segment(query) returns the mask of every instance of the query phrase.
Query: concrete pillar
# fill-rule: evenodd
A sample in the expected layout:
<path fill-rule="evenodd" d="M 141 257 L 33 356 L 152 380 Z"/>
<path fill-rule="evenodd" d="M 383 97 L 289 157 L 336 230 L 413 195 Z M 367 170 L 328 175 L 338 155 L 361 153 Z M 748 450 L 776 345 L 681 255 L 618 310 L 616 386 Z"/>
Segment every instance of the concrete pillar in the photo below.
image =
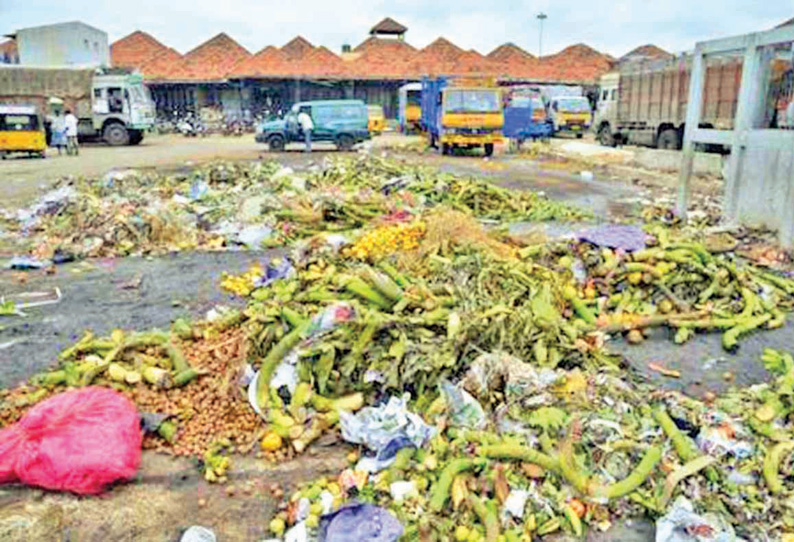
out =
<path fill-rule="evenodd" d="M 694 148 L 693 135 L 698 126 L 701 115 L 705 77 L 705 61 L 704 54 L 701 48 L 697 47 L 695 51 L 691 71 L 688 101 L 683 146 L 683 155 L 679 178 L 679 186 L 677 204 L 677 212 L 682 219 L 686 219 L 691 190 L 691 177 L 693 172 L 694 156 Z"/>

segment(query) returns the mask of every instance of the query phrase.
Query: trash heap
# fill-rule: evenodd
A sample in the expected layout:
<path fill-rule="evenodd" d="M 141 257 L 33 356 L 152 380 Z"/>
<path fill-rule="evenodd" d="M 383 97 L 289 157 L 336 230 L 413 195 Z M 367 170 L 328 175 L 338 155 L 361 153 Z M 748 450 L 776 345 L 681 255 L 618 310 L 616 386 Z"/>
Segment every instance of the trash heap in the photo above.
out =
<path fill-rule="evenodd" d="M 730 392 L 707 403 L 637 382 L 605 345 L 611 334 L 625 334 L 628 342 L 639 342 L 649 327 L 666 325 L 679 343 L 700 332 L 722 331 L 725 349 L 739 348 L 741 336 L 782 325 L 794 299 L 794 280 L 786 274 L 743 261 L 723 239 L 718 245 L 708 233 L 655 226 L 597 226 L 556 242 L 523 246 L 492 221 L 582 217 L 581 213 L 530 194 L 519 195 L 473 181 L 409 170 L 390 161 L 369 158 L 334 162 L 306 179 L 313 191 L 282 193 L 274 224 L 283 241 L 294 243 L 288 256 L 266 260 L 243 274 L 223 276 L 220 286 L 246 299 L 245 309 L 217 312 L 205 322 L 175 322 L 169 332 L 117 333 L 106 339 L 88 335 L 61 355 L 60 365 L 22 388 L 3 392 L 0 424 L 12 422 L 28 407 L 60 389 L 92 383 L 122 389 L 145 413 L 146 447 L 201 457 L 205 478 L 223 483 L 234 454 L 254 451 L 273 462 L 300 454 L 322 435 L 339 432 L 344 440 L 357 445 L 348 468 L 338 476 L 315 481 L 290 496 L 269 527 L 277 537 L 290 530 L 290 541 L 347 532 L 352 522 L 371 523 L 384 540 L 520 541 L 562 530 L 579 536 L 587 529 L 605 530 L 619 518 L 651 517 L 670 535 L 663 542 L 682 542 L 712 533 L 724 541 L 778 539 L 794 530 L 790 482 L 794 363 L 789 353 L 766 351 L 763 361 L 775 380 L 768 384 Z"/>
<path fill-rule="evenodd" d="M 319 233 L 351 233 L 379 217 L 412 214 L 442 204 L 472 212 L 478 217 L 505 220 L 579 219 L 588 214 L 529 192 L 514 193 L 480 180 L 460 178 L 415 166 L 373 157 L 329 159 L 322 168 L 300 175 L 273 162 L 219 163 L 171 174 L 134 170 L 116 172 L 99 179 L 67 179 L 29 208 L 13 212 L 0 210 L 0 230 L 40 262 L 61 263 L 81 258 L 155 254 L 188 250 L 227 250 L 281 246 Z"/>

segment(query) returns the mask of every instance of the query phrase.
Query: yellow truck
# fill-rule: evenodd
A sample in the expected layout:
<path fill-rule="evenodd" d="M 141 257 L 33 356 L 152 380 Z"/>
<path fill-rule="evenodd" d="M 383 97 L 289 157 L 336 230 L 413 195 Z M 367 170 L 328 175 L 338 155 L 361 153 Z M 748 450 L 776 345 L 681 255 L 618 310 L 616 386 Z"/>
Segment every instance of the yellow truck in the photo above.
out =
<path fill-rule="evenodd" d="M 582 138 L 585 131 L 589 130 L 592 120 L 591 107 L 588 99 L 582 96 L 565 96 L 552 98 L 550 102 L 550 111 L 555 133 L 564 132 L 575 134 L 577 138 Z"/>
<path fill-rule="evenodd" d="M 504 120 L 501 91 L 493 79 L 443 78 L 425 78 L 422 83 L 422 128 L 428 135 L 430 145 L 434 147 L 440 146 L 442 154 L 449 154 L 456 148 L 483 148 L 485 155 L 489 156 L 493 153 L 494 145 L 503 141 L 502 131 Z"/>

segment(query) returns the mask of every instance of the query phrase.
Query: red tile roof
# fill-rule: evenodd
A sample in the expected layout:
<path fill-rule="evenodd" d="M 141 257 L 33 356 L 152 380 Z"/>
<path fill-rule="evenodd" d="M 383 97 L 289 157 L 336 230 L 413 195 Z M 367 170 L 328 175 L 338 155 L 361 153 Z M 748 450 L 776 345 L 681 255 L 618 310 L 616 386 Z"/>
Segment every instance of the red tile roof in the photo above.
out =
<path fill-rule="evenodd" d="M 311 52 L 315 47 L 307 40 L 301 36 L 297 36 L 281 48 L 282 53 L 284 53 L 288 59 L 299 59 Z"/>
<path fill-rule="evenodd" d="M 521 60 L 523 61 L 536 59 L 536 57 L 512 43 L 508 42 L 499 46 L 485 56 L 496 61 L 509 63 L 517 60 Z"/>
<path fill-rule="evenodd" d="M 163 44 L 147 33 L 138 30 L 118 40 L 111 45 L 111 61 L 113 66 L 118 67 L 137 68 L 146 61 L 156 56 L 169 49 L 166 45 Z"/>
<path fill-rule="evenodd" d="M 242 61 L 234 67 L 228 75 L 238 77 L 284 77 L 291 72 L 290 62 L 286 55 L 280 50 L 273 46 L 267 46 L 252 56 Z"/>
<path fill-rule="evenodd" d="M 10 59 L 18 57 L 18 53 L 16 41 L 13 39 L 9 39 L 0 43 L 0 62 L 3 62 L 4 57 L 8 57 Z"/>
<path fill-rule="evenodd" d="M 400 78 L 409 76 L 408 64 L 417 52 L 415 48 L 403 41 L 392 39 L 383 39 L 372 36 L 363 42 L 355 48 L 352 58 L 346 61 L 348 68 L 357 76 L 363 78 Z"/>
<path fill-rule="evenodd" d="M 370 29 L 370 34 L 404 34 L 408 29 L 403 25 L 399 23 L 390 17 L 386 17 Z"/>
<path fill-rule="evenodd" d="M 370 37 L 356 47 L 353 52 L 340 57 L 324 47 L 316 47 L 300 35 L 280 48 L 269 46 L 253 55 L 227 35 L 221 33 L 182 56 L 144 32 L 138 31 L 112 44 L 113 64 L 139 68 L 146 78 L 153 81 L 220 81 L 231 78 L 318 78 L 341 79 L 417 79 L 426 75 L 478 75 L 514 79 L 541 81 L 594 82 L 613 66 L 613 59 L 583 44 L 575 45 L 540 60 L 513 44 L 507 43 L 498 47 L 485 56 L 473 50 L 466 51 L 441 37 L 419 51 L 409 44 L 397 39 Z"/>
<path fill-rule="evenodd" d="M 184 59 L 179 53 L 172 49 L 166 49 L 135 67 L 142 73 L 147 81 L 185 81 L 191 79 L 190 75 L 185 65 Z"/>
<path fill-rule="evenodd" d="M 197 80 L 223 80 L 235 65 L 250 57 L 251 53 L 226 34 L 220 33 L 184 55 L 184 65 L 190 79 Z"/>
<path fill-rule="evenodd" d="M 619 61 L 622 62 L 632 59 L 640 58 L 649 59 L 664 59 L 672 57 L 672 54 L 652 44 L 645 44 L 647 45 L 640 46 L 632 50 L 620 58 Z"/>

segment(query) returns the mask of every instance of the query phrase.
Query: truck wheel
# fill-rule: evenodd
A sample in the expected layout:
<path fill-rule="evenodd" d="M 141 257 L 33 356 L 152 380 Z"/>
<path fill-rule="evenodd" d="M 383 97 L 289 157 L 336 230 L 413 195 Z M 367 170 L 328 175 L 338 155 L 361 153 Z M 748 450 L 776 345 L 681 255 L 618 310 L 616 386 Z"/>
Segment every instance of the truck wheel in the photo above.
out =
<path fill-rule="evenodd" d="M 582 133 L 577 133 L 576 136 L 577 139 L 582 139 L 584 134 Z"/>
<path fill-rule="evenodd" d="M 103 133 L 103 138 L 105 142 L 112 146 L 121 146 L 129 144 L 130 140 L 130 137 L 126 127 L 118 123 L 113 123 L 105 126 Z"/>
<path fill-rule="evenodd" d="M 616 147 L 616 140 L 611 131 L 610 126 L 604 126 L 599 130 L 598 135 L 598 139 L 600 144 L 604 146 L 611 147 Z"/>
<path fill-rule="evenodd" d="M 657 148 L 661 149 L 670 150 L 676 150 L 680 148 L 678 131 L 674 129 L 665 129 L 659 136 L 657 142 Z"/>
<path fill-rule="evenodd" d="M 489 143 L 484 145 L 484 153 L 486 157 L 488 157 L 492 156 L 494 149 L 494 145 L 493 143 Z M 519 147 L 520 149 L 520 145 L 519 143 Z"/>
<path fill-rule="evenodd" d="M 276 136 L 271 136 L 268 140 L 268 146 L 270 151 L 275 152 L 283 152 L 285 147 L 285 141 L 283 137 L 278 135 L 274 135 Z"/>
<path fill-rule="evenodd" d="M 451 146 L 447 143 L 443 143 L 441 149 L 442 155 L 450 155 L 452 150 Z"/>
<path fill-rule="evenodd" d="M 340 151 L 350 151 L 353 147 L 355 143 L 353 137 L 348 134 L 341 134 L 337 139 L 337 146 Z"/>

